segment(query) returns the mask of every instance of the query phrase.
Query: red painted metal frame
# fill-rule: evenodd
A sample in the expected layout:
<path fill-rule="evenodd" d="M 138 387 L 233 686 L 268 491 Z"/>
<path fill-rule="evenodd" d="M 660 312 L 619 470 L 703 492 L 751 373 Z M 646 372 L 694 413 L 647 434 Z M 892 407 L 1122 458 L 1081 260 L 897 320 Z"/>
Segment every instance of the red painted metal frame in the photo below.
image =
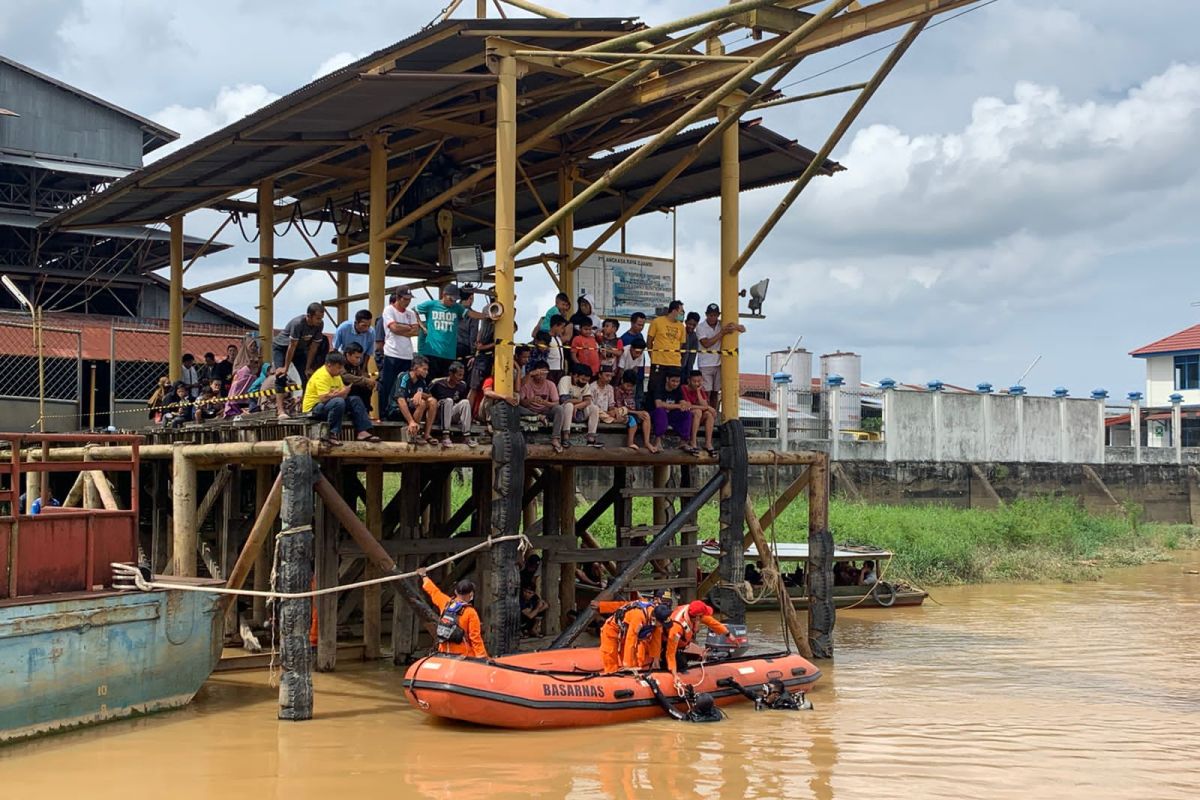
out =
<path fill-rule="evenodd" d="M 57 434 L 24 434 L 0 433 L 0 444 L 7 443 L 11 450 L 11 459 L 0 461 L 0 477 L 7 477 L 7 485 L 0 489 L 0 500 L 8 498 L 9 514 L 0 516 L 0 564 L 5 569 L 0 586 L 0 598 L 86 591 L 111 583 L 110 562 L 115 561 L 136 561 L 139 505 L 140 436 L 127 435 Z M 47 508 L 37 516 L 23 514 L 19 504 L 22 473 L 80 472 L 84 470 L 130 473 L 131 508 L 123 510 Z M 132 450 L 129 460 L 51 461 L 44 456 L 53 444 L 128 445 Z M 36 462 L 24 461 L 21 455 L 35 449 L 41 452 L 44 460 Z"/>

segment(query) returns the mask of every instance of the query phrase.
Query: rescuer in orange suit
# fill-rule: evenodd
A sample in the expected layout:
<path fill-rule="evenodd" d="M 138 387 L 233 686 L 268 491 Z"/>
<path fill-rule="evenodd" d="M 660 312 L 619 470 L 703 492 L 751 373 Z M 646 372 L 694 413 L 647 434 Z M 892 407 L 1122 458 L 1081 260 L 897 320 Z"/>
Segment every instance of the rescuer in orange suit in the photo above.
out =
<path fill-rule="evenodd" d="M 666 618 L 662 616 L 649 638 L 638 642 L 637 652 L 634 661 L 626 664 L 626 668 L 652 669 L 659 661 L 662 653 L 663 634 Z M 612 615 L 632 602 L 644 600 L 669 611 L 672 603 L 668 593 L 657 591 L 652 596 L 644 598 L 635 592 L 633 600 L 594 600 L 589 603 L 590 607 L 599 614 L 607 616 Z M 621 654 L 621 647 L 618 643 L 615 653 Z M 604 643 L 602 638 L 601 648 L 603 656 Z M 604 631 L 602 626 L 601 633 L 603 638 Z"/>
<path fill-rule="evenodd" d="M 423 579 L 422 587 L 432 600 L 440 615 L 436 631 L 438 652 L 486 659 L 488 655 L 481 633 L 481 625 L 478 613 L 471 605 L 476 590 L 473 581 L 461 580 L 455 586 L 455 598 L 449 597 L 428 577 L 424 568 L 420 568 L 416 571 Z"/>
<path fill-rule="evenodd" d="M 611 615 L 601 628 L 600 647 L 604 674 L 614 673 L 621 669 L 637 669 L 642 666 L 644 655 L 644 645 L 669 617 L 670 609 L 640 600 L 625 603 Z"/>
<path fill-rule="evenodd" d="M 666 660 L 668 670 L 674 675 L 678 676 L 677 661 L 677 653 L 681 648 L 685 648 L 694 641 L 696 626 L 703 625 L 719 634 L 725 635 L 729 632 L 727 627 L 713 617 L 713 609 L 702 601 L 697 600 L 676 609 L 671 614 L 666 636 Z"/>

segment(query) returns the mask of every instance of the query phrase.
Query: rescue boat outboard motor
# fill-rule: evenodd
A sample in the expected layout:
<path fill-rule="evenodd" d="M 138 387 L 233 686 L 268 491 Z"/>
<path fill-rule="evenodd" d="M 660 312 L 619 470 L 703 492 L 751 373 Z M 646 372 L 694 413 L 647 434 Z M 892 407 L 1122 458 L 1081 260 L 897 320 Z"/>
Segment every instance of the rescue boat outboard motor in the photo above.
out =
<path fill-rule="evenodd" d="M 705 642 L 706 660 L 712 662 L 722 661 L 741 656 L 747 652 L 748 646 L 747 625 L 727 624 L 729 634 L 719 634 L 709 629 Z"/>

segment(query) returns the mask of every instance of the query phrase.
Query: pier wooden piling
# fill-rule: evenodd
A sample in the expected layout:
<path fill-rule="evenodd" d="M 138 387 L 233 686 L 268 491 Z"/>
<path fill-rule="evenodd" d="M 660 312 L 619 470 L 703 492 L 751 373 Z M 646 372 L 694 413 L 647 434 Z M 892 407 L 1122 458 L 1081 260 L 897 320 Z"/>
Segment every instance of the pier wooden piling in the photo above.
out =
<path fill-rule="evenodd" d="M 313 461 L 309 451 L 309 440 L 301 437 L 289 437 L 283 441 L 281 530 L 278 536 L 278 568 L 275 574 L 274 591 L 284 593 L 303 592 L 309 590 L 312 580 L 314 538 Z M 312 619 L 312 602 L 307 599 L 280 600 L 277 605 L 281 673 L 279 687 L 279 719 L 297 721 L 311 719 L 313 715 L 312 658 L 309 637 Z"/>

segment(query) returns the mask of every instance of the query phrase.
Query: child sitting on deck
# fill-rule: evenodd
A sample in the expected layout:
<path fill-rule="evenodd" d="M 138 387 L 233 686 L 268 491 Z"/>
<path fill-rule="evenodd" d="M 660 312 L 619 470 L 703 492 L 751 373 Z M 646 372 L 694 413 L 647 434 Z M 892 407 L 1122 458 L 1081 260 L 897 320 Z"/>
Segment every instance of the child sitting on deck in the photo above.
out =
<path fill-rule="evenodd" d="M 635 451 L 639 449 L 634 440 L 639 426 L 642 431 L 644 445 L 650 453 L 657 453 L 660 449 L 651 442 L 651 422 L 649 413 L 640 407 L 636 386 L 639 379 L 636 371 L 628 370 L 622 373 L 620 385 L 614 388 L 614 408 L 609 412 L 626 420 L 627 432 L 626 447 Z"/>
<path fill-rule="evenodd" d="M 698 370 L 692 370 L 687 377 L 687 383 L 682 388 L 683 397 L 693 408 L 700 411 L 697 426 L 703 425 L 705 432 L 705 449 L 710 456 L 716 457 L 718 453 L 713 444 L 713 431 L 717 415 L 716 411 L 709 402 L 707 393 L 703 387 L 703 374 Z M 698 437 L 698 429 L 693 435 Z"/>

